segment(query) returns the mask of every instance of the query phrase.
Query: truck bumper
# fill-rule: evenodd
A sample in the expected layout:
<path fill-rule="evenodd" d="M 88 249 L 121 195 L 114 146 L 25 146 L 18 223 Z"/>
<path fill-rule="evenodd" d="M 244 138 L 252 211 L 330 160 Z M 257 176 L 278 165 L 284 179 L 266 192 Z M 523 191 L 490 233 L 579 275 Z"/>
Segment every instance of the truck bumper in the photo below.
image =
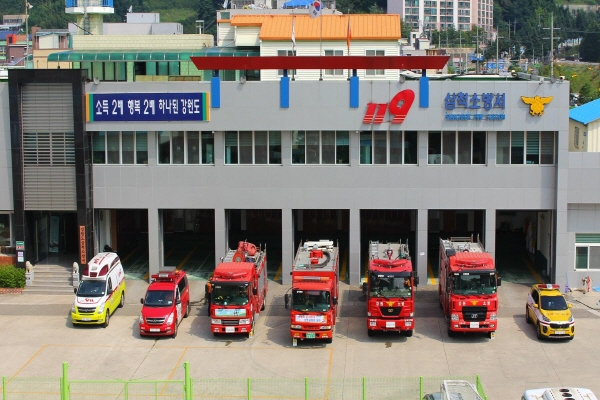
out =
<path fill-rule="evenodd" d="M 410 318 L 391 320 L 387 319 L 367 318 L 367 329 L 375 331 L 406 331 L 414 329 L 414 318 Z"/>
<path fill-rule="evenodd" d="M 104 324 L 105 320 L 105 313 L 99 314 L 95 313 L 85 314 L 80 314 L 71 312 L 71 320 L 73 324 L 82 325 L 95 325 Z"/>
<path fill-rule="evenodd" d="M 252 324 L 244 325 L 229 326 L 221 325 L 211 324 L 211 331 L 214 333 L 221 333 L 236 334 L 249 333 L 252 329 Z"/>
<path fill-rule="evenodd" d="M 574 323 L 569 324 L 568 328 L 552 328 L 549 324 L 540 322 L 541 328 L 541 332 L 544 337 L 550 339 L 568 339 L 573 337 L 575 328 Z"/>
<path fill-rule="evenodd" d="M 139 326 L 140 336 L 169 336 L 173 335 L 175 327 L 175 322 L 171 325 L 156 325 L 140 324 Z"/>
<path fill-rule="evenodd" d="M 293 330 L 293 328 L 290 332 L 293 339 L 305 340 L 306 339 L 310 340 L 315 339 L 329 339 L 333 338 L 333 330 L 321 330 L 315 331 Z"/>
<path fill-rule="evenodd" d="M 497 330 L 498 320 L 488 320 L 477 322 L 473 322 L 460 320 L 458 321 L 450 321 L 450 330 L 457 332 L 493 332 Z"/>

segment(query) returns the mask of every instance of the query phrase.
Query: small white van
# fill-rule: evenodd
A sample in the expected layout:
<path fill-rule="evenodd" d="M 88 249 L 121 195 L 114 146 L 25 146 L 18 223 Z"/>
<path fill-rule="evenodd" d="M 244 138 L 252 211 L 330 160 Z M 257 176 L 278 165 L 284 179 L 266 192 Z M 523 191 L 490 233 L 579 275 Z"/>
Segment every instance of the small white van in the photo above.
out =
<path fill-rule="evenodd" d="M 583 388 L 577 388 L 566 387 L 562 388 L 547 388 L 526 390 L 522 396 L 522 400 L 547 400 L 551 399 L 570 400 L 598 400 L 591 390 Z"/>
<path fill-rule="evenodd" d="M 125 276 L 121 262 L 117 254 L 113 252 L 104 252 L 96 255 L 87 265 L 83 266 L 81 282 L 75 292 L 76 296 L 71 312 L 71 320 L 74 325 L 99 325 L 108 326 L 111 314 L 118 308 L 123 307 L 125 299 Z"/>

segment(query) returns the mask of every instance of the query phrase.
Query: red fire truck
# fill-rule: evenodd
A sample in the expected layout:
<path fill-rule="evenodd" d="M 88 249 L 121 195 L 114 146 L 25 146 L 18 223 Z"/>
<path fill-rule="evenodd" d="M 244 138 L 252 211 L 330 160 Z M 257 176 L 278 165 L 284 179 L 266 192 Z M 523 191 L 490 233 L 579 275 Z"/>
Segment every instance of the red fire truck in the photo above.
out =
<path fill-rule="evenodd" d="M 485 332 L 493 339 L 497 326 L 497 316 L 498 306 L 497 287 L 501 285 L 501 280 L 498 276 L 493 260 L 480 241 L 474 242 L 472 237 L 452 237 L 448 240 L 440 239 L 439 299 L 445 315 L 449 337 L 456 332 Z"/>
<path fill-rule="evenodd" d="M 309 241 L 300 244 L 292 266 L 292 281 L 291 294 L 285 294 L 285 309 L 291 309 L 291 336 L 293 340 L 293 345 L 297 346 L 298 340 L 313 339 L 322 339 L 327 343 L 331 343 L 333 338 L 333 330 L 336 322 L 339 286 L 338 272 L 339 252 L 339 247 L 334 247 L 333 241 L 322 240 L 318 241 Z"/>
<path fill-rule="evenodd" d="M 414 288 L 419 282 L 419 277 L 414 275 L 409 252 L 408 244 L 396 243 L 383 244 L 376 241 L 370 241 L 370 255 L 367 282 L 362 283 L 363 292 L 367 299 L 367 327 L 369 336 L 373 336 L 376 331 L 396 331 L 409 337 L 413 335 L 415 325 L 414 316 Z"/>
<path fill-rule="evenodd" d="M 267 272 L 267 260 L 266 249 L 257 248 L 254 244 L 244 241 L 240 241 L 236 250 L 229 249 L 225 256 L 217 266 L 210 281 L 211 290 L 207 295 L 210 301 L 211 330 L 215 336 L 224 333 L 244 334 L 248 337 L 253 337 L 256 317 L 265 307 L 265 302 L 268 289 Z"/>

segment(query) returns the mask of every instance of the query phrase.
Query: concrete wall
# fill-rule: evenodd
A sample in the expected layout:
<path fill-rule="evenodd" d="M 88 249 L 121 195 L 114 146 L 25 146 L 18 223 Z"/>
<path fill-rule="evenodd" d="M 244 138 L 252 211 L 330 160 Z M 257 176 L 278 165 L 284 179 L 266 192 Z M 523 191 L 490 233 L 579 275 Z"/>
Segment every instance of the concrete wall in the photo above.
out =
<path fill-rule="evenodd" d="M 12 162 L 11 149 L 10 119 L 9 98 L 9 90 L 8 83 L 1 82 L 0 85 L 0 156 L 0 184 L 0 211 L 13 211 L 13 206 Z"/>

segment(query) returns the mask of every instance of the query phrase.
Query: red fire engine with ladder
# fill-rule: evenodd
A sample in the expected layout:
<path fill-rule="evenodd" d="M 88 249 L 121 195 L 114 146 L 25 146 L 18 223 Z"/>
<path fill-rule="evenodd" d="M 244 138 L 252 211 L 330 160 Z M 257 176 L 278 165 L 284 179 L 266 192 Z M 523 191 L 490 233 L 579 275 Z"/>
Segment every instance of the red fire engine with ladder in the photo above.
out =
<path fill-rule="evenodd" d="M 373 336 L 376 331 L 396 331 L 409 337 L 413 335 L 414 329 L 414 289 L 420 280 L 414 274 L 408 244 L 396 243 L 383 244 L 376 241 L 370 241 L 370 255 L 367 281 L 363 283 L 362 288 L 367 300 L 367 327 L 369 336 Z"/>
<path fill-rule="evenodd" d="M 339 275 L 338 271 L 339 255 L 339 247 L 333 247 L 333 241 L 321 240 L 317 241 L 308 241 L 300 245 L 293 263 L 291 272 L 292 280 L 291 294 L 285 294 L 285 309 L 291 309 L 291 328 L 290 333 L 293 340 L 293 346 L 297 346 L 298 340 L 313 339 L 322 339 L 327 343 L 332 343 L 334 327 L 336 323 L 339 287 Z"/>
<path fill-rule="evenodd" d="M 244 334 L 251 338 L 254 333 L 256 318 L 259 313 L 265 309 L 265 302 L 268 289 L 267 272 L 267 260 L 266 249 L 259 248 L 253 244 L 245 241 L 239 241 L 237 250 L 230 249 L 217 266 L 210 281 L 211 289 L 207 296 L 210 300 L 211 330 L 215 336 L 224 333 Z"/>
<path fill-rule="evenodd" d="M 494 337 L 497 326 L 497 316 L 498 306 L 497 287 L 501 285 L 501 280 L 497 275 L 493 259 L 480 241 L 474 242 L 472 237 L 451 237 L 448 241 L 440 238 L 439 291 L 440 306 L 444 311 L 449 336 L 453 336 L 455 332 L 483 332 L 488 334 L 490 339 Z"/>

